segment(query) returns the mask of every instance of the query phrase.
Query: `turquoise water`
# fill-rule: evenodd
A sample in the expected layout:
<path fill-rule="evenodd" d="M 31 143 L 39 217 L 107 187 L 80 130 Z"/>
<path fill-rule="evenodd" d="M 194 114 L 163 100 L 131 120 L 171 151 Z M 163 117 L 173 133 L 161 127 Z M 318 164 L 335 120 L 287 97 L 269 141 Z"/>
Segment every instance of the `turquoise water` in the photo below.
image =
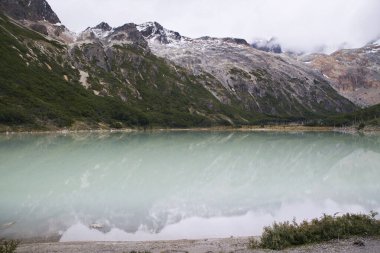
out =
<path fill-rule="evenodd" d="M 0 237 L 30 238 L 56 236 L 62 241 L 99 240 L 105 241 L 187 239 L 219 237 L 260 235 L 263 227 L 275 221 L 298 219 L 308 219 L 335 213 L 380 211 L 380 135 L 363 136 L 333 133 L 262 133 L 228 132 L 165 132 L 161 133 L 127 133 L 47 135 L 0 135 Z M 7 227 L 2 224 L 15 223 Z"/>

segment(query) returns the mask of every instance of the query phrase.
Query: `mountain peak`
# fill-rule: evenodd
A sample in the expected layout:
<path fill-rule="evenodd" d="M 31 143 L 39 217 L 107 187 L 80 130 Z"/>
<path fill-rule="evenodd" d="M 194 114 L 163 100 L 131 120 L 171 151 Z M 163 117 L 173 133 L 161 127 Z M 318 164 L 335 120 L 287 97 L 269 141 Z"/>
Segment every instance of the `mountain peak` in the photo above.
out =
<path fill-rule="evenodd" d="M 182 37 L 178 32 L 172 31 L 165 28 L 163 26 L 156 22 L 148 22 L 141 24 L 136 26 L 136 27 L 144 37 L 145 38 L 152 41 L 156 41 L 163 44 L 168 44 L 174 41 L 180 41 Z"/>
<path fill-rule="evenodd" d="M 112 28 L 109 24 L 105 22 L 101 22 L 101 23 L 94 27 L 94 29 L 99 29 L 105 31 L 111 31 L 112 29 Z"/>
<path fill-rule="evenodd" d="M 46 0 L 0 0 L 0 10 L 2 11 L 7 15 L 17 20 L 43 21 L 47 21 L 53 24 L 60 23 L 60 21 L 58 17 L 47 2 Z"/>

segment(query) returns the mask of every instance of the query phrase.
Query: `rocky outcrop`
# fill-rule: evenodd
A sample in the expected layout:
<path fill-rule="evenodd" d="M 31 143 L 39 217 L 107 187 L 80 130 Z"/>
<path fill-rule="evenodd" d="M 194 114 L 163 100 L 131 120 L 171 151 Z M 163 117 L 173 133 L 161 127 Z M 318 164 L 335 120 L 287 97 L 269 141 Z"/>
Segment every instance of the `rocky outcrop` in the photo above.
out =
<path fill-rule="evenodd" d="M 111 46 L 117 44 L 121 45 L 126 44 L 131 44 L 147 49 L 147 42 L 144 38 L 142 34 L 137 29 L 135 24 L 131 23 L 125 24 L 122 26 L 115 28 L 110 27 L 107 23 L 103 22 L 98 25 L 92 28 L 88 28 L 77 36 L 75 44 L 84 44 L 88 43 L 99 42 L 103 45 L 107 46 Z"/>
<path fill-rule="evenodd" d="M 168 44 L 175 41 L 181 41 L 181 39 L 186 39 L 188 38 L 183 38 L 178 32 L 172 31 L 165 28 L 163 26 L 156 22 L 146 22 L 148 23 L 141 24 L 136 26 L 137 28 L 144 37 L 147 40 L 152 41 L 156 41 L 163 44 Z"/>
<path fill-rule="evenodd" d="M 94 27 L 94 29 L 99 29 L 103 31 L 111 31 L 112 29 L 112 28 L 109 24 L 105 22 L 101 22 L 101 23 Z"/>
<path fill-rule="evenodd" d="M 41 21 L 47 21 L 53 24 L 60 23 L 60 21 L 58 17 L 47 2 L 46 0 L 0 0 L 0 8 L 4 13 L 13 18 L 17 20 Z"/>
<path fill-rule="evenodd" d="M 340 50 L 330 55 L 320 54 L 316 54 L 302 57 L 301 60 L 311 67 L 319 70 L 338 92 L 352 101 L 356 104 L 362 106 L 366 106 L 375 105 L 380 103 L 380 44 L 374 43 L 361 48 L 355 49 L 348 49 Z"/>
<path fill-rule="evenodd" d="M 60 24 L 60 21 L 58 17 L 47 2 L 46 0 L 0 0 L 0 12 L 1 12 L 15 20 L 19 23 L 39 33 L 49 37 L 60 41 L 66 44 L 71 43 L 75 40 L 75 34 L 68 30 L 64 25 Z"/>

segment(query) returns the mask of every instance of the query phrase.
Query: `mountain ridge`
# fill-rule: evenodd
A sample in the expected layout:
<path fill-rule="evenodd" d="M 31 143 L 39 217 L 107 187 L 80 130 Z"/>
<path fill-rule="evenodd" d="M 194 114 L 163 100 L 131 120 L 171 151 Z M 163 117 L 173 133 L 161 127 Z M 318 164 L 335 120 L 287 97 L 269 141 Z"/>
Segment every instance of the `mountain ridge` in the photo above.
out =
<path fill-rule="evenodd" d="M 21 24 L 33 29 L 32 24 L 45 26 L 47 33 L 36 30 L 48 39 L 59 40 L 48 51 L 42 50 L 45 38 L 33 39 L 36 35 L 28 34 L 27 39 L 40 49 L 33 49 L 25 43 L 23 48 L 39 52 L 33 61 L 29 60 L 28 52 L 20 54 L 28 69 L 33 63 L 39 69 L 48 67 L 49 71 L 57 72 L 60 67 L 46 59 L 53 58 L 63 66 L 67 65 L 61 77 L 64 82 L 69 82 L 90 98 L 100 104 L 107 100 L 119 105 L 109 112 L 106 106 L 98 117 L 95 112 L 86 117 L 83 113 L 60 111 L 69 119 L 64 126 L 69 127 L 80 124 L 106 127 L 147 126 L 169 126 L 174 127 L 253 124 L 275 121 L 280 122 L 315 120 L 354 111 L 357 107 L 336 92 L 322 74 L 283 54 L 277 55 L 260 51 L 253 48 L 245 40 L 233 38 L 218 38 L 204 37 L 192 39 L 165 28 L 156 22 L 149 22 L 138 25 L 129 23 L 114 28 L 103 22 L 76 35 L 72 34 L 65 27 L 41 20 L 33 21 L 23 20 Z M 44 122 L 40 115 L 33 112 L 31 122 Z M 3 20 L 12 31 L 12 21 L 7 21 L 4 16 Z M 24 32 L 18 30 L 11 36 L 20 37 Z M 24 116 L 30 108 L 22 108 Z M 9 57 L 19 57 L 15 51 Z M 53 84 L 49 89 L 55 89 Z M 51 125 L 57 125 L 53 120 Z M 12 77 L 11 81 L 18 82 Z"/>

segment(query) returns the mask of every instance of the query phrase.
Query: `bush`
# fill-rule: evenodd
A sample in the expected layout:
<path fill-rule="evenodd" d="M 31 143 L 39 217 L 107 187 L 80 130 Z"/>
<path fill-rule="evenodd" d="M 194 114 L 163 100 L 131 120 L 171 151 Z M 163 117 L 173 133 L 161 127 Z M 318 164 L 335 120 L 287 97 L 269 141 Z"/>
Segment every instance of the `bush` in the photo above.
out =
<path fill-rule="evenodd" d="M 365 128 L 365 124 L 364 123 L 360 123 L 358 127 L 357 126 L 357 130 L 363 130 Z"/>
<path fill-rule="evenodd" d="M 281 250 L 288 247 L 312 243 L 318 243 L 336 239 L 343 239 L 355 236 L 375 236 L 380 235 L 380 221 L 375 219 L 376 213 L 371 211 L 370 215 L 358 214 L 348 214 L 338 217 L 327 215 L 325 215 L 319 219 L 313 219 L 311 222 L 305 221 L 299 224 L 293 219 L 293 222 L 275 223 L 270 227 L 265 227 L 260 243 L 253 238 L 248 245 L 252 248 L 263 248 L 275 250 Z"/>
<path fill-rule="evenodd" d="M 118 129 L 122 129 L 123 128 L 123 124 L 120 122 L 112 122 L 110 125 L 111 128 Z"/>
<path fill-rule="evenodd" d="M 20 242 L 12 240 L 8 241 L 4 240 L 0 240 L 0 253 L 14 253 L 16 250 L 19 243 Z"/>
<path fill-rule="evenodd" d="M 17 124 L 21 124 L 30 123 L 34 121 L 23 111 L 16 108 L 0 108 L 0 123 L 11 124 L 9 125 Z"/>

